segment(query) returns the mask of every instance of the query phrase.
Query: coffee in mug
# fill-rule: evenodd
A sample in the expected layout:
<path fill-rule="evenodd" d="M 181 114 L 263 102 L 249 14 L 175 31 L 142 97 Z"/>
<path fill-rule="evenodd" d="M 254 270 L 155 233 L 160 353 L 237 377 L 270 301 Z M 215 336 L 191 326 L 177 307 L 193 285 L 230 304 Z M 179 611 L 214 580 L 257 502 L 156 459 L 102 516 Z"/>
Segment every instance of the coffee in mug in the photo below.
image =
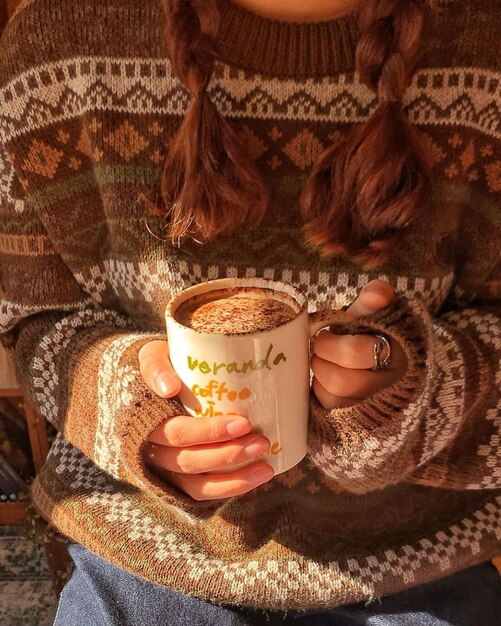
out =
<path fill-rule="evenodd" d="M 233 288 L 212 291 L 194 296 L 182 304 L 175 312 L 175 319 L 183 325 L 199 331 L 211 333 L 220 333 L 226 335 L 237 335 L 270 330 L 290 321 L 297 315 L 292 298 L 288 302 L 286 296 L 277 297 L 273 290 L 261 288 Z"/>
<path fill-rule="evenodd" d="M 232 414 L 245 416 L 251 421 L 254 431 L 264 434 L 270 441 L 270 451 L 263 459 L 272 465 L 276 474 L 285 472 L 303 459 L 307 451 L 307 438 L 310 388 L 310 340 L 321 328 L 349 321 L 346 312 L 329 310 L 307 315 L 307 297 L 291 284 L 259 278 L 253 279 L 223 279 L 206 282 L 187 289 L 172 299 L 165 310 L 171 364 L 183 383 L 179 398 L 189 414 L 202 417 Z"/>

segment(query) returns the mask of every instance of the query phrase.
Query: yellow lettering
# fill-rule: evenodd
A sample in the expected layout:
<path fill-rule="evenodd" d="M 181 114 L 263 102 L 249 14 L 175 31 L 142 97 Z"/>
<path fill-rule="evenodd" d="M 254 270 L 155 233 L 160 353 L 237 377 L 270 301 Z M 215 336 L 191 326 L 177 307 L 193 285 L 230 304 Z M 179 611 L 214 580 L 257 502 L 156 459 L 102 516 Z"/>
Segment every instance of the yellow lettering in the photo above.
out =
<path fill-rule="evenodd" d="M 224 381 L 219 385 L 219 387 L 217 393 L 218 398 L 221 402 L 223 394 L 227 393 L 228 391 L 228 389 Z"/>
<path fill-rule="evenodd" d="M 262 369 L 265 367 L 268 369 L 272 369 L 269 365 L 269 361 L 270 355 L 273 349 L 273 344 L 270 344 L 266 355 L 265 358 L 257 362 L 255 366 L 255 369 Z"/>
<path fill-rule="evenodd" d="M 219 401 L 223 401 L 225 396 L 231 402 L 232 402 L 238 399 L 245 400 L 251 397 L 252 393 L 250 389 L 246 387 L 238 390 L 229 389 L 227 385 L 223 380 L 220 384 L 217 380 L 211 380 L 205 387 L 201 387 L 197 384 L 195 384 L 190 388 L 194 395 L 199 397 L 215 399 Z M 213 405 L 216 403 L 212 400 L 208 400 L 207 403 Z"/>
<path fill-rule="evenodd" d="M 201 372 L 201 373 L 206 374 L 210 373 L 212 371 L 210 367 L 207 362 L 204 361 L 200 363 L 199 368 Z"/>
<path fill-rule="evenodd" d="M 253 361 L 251 360 L 244 362 L 242 368 L 242 373 L 246 373 L 248 369 L 255 370 L 255 365 Z"/>
<path fill-rule="evenodd" d="M 210 364 L 205 361 L 200 361 L 190 356 L 187 357 L 188 366 L 192 370 L 198 369 L 203 374 L 210 374 L 217 375 L 221 369 L 226 369 L 227 373 L 231 374 L 236 373 L 246 373 L 250 371 L 265 369 L 271 370 L 271 365 L 277 365 L 288 360 L 283 352 L 273 356 L 274 345 L 270 343 L 264 358 L 256 362 L 252 359 L 244 361 L 240 363 L 234 361 L 230 363 L 220 362 L 213 362 Z"/>
<path fill-rule="evenodd" d="M 209 406 L 208 414 L 206 414 L 206 416 L 211 417 L 222 415 L 223 415 L 223 413 L 216 410 L 215 409 L 215 404 L 214 402 L 209 400 L 207 403 L 211 406 Z"/>
<path fill-rule="evenodd" d="M 286 362 L 287 360 L 286 356 L 282 353 L 279 353 L 275 358 L 273 361 L 274 366 L 275 365 L 279 365 L 281 361 Z"/>

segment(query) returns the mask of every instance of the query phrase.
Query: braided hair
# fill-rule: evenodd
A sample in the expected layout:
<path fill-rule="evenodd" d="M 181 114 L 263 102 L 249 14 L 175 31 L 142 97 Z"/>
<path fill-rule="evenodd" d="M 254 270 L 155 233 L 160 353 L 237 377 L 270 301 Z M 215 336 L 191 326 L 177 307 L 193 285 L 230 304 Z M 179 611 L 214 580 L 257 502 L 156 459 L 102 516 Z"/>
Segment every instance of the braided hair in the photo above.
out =
<path fill-rule="evenodd" d="M 219 24 L 219 16 L 215 0 L 165 0 L 167 19 L 167 46 L 173 72 L 186 88 L 191 96 L 185 117 L 173 140 L 165 162 L 161 185 L 161 195 L 167 208 L 168 235 L 174 240 L 190 236 L 201 241 L 207 241 L 219 235 L 229 233 L 243 223 L 257 224 L 265 213 L 268 203 L 268 191 L 256 167 L 229 122 L 222 117 L 208 95 L 207 88 L 212 75 L 215 58 L 214 43 Z"/>
<path fill-rule="evenodd" d="M 307 242 L 325 256 L 345 256 L 367 269 L 376 267 L 388 259 L 398 242 L 398 235 L 422 215 L 430 193 L 431 173 L 427 158 L 416 132 L 403 111 L 402 98 L 416 67 L 423 28 L 431 0 L 363 0 L 358 15 L 361 35 L 356 52 L 356 69 L 361 79 L 378 97 L 378 106 L 367 121 L 350 129 L 341 141 L 325 150 L 314 165 L 301 195 L 300 208 Z M 161 185 L 161 195 L 167 211 L 168 235 L 174 240 L 189 237 L 206 242 L 222 234 L 229 234 L 242 224 L 257 225 L 265 214 L 269 200 L 269 193 L 261 175 L 228 121 L 223 118 L 206 92 L 216 59 L 215 45 L 219 24 L 219 16 L 216 0 L 163 0 L 167 18 L 167 50 L 173 73 L 192 95 L 185 116 L 173 140 L 165 162 Z"/>
<path fill-rule="evenodd" d="M 416 133 L 402 109 L 402 98 L 409 83 L 418 58 L 419 45 L 428 6 L 426 0 L 364 0 L 359 11 L 361 37 L 357 47 L 355 62 L 361 80 L 377 95 L 378 105 L 372 116 L 363 124 L 352 128 L 341 143 L 327 148 L 314 166 L 301 196 L 301 212 L 305 221 L 305 233 L 308 242 L 326 256 L 346 256 L 365 268 L 377 267 L 389 257 L 397 243 L 399 233 L 415 221 L 425 209 L 431 186 L 431 173 L 427 157 Z"/>

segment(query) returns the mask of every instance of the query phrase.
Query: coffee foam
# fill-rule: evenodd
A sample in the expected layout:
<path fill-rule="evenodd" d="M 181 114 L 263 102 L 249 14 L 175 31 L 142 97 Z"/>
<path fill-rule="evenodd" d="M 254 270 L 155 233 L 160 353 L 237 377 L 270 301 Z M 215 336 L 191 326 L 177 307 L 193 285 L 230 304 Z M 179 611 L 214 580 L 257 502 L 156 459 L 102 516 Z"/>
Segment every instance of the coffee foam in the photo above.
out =
<path fill-rule="evenodd" d="M 271 330 L 288 322 L 295 318 L 299 311 L 299 306 L 295 299 L 284 293 L 270 289 L 251 287 L 238 287 L 211 291 L 196 295 L 181 304 L 174 313 L 175 319 L 183 325 L 201 332 L 226 334 L 224 335 L 247 334 Z"/>

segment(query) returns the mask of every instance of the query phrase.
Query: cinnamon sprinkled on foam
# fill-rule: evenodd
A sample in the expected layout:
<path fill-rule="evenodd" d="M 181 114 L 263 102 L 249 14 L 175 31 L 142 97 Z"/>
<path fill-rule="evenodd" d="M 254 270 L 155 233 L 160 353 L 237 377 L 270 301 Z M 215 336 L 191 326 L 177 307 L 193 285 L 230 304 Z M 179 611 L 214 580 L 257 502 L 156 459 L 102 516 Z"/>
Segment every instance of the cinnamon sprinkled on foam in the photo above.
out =
<path fill-rule="evenodd" d="M 216 291 L 196 296 L 181 304 L 175 314 L 176 320 L 186 326 L 202 332 L 228 334 L 244 334 L 270 330 L 290 321 L 296 317 L 297 313 L 289 304 L 273 297 L 274 292 L 270 290 L 252 288 L 248 289 L 239 288 L 234 290 L 229 289 Z"/>

